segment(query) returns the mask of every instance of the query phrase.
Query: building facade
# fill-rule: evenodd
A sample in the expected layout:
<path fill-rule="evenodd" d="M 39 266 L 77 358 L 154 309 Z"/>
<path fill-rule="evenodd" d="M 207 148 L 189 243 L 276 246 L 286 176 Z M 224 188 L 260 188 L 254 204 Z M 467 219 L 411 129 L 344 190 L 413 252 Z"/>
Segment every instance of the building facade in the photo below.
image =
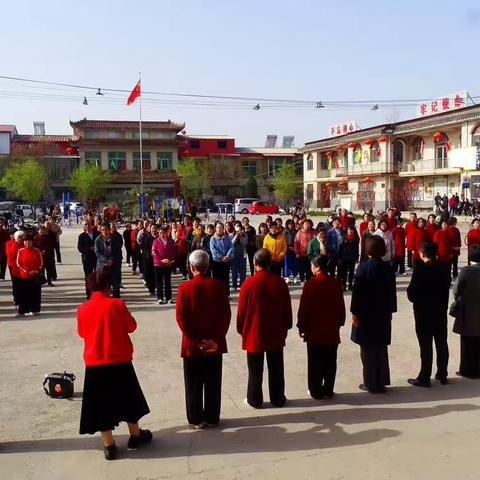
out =
<path fill-rule="evenodd" d="M 455 193 L 470 198 L 480 198 L 480 105 L 473 105 L 424 117 L 416 118 L 391 124 L 384 124 L 364 129 L 349 131 L 336 136 L 306 143 L 302 149 L 304 168 L 304 200 L 311 210 L 339 206 L 352 210 L 371 209 L 381 211 L 391 205 L 402 209 L 419 208 L 431 208 L 436 193 L 451 195 Z"/>

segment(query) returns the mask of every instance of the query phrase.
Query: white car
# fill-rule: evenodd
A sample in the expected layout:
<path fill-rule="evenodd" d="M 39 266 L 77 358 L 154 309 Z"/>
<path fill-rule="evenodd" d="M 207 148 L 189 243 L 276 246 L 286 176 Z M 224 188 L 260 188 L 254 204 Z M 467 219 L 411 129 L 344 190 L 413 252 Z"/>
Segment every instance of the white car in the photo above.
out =
<path fill-rule="evenodd" d="M 235 207 L 235 213 L 238 214 L 248 214 L 249 210 L 248 211 L 249 208 L 254 202 L 260 200 L 257 198 L 236 198 L 234 203 Z"/>

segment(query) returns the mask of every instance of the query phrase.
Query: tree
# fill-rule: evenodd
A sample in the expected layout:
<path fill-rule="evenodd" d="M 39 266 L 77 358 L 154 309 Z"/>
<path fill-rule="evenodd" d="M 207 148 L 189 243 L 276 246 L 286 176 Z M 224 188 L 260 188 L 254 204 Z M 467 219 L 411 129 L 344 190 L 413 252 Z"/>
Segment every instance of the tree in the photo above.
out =
<path fill-rule="evenodd" d="M 182 194 L 186 198 L 194 198 L 200 196 L 203 189 L 204 177 L 204 173 L 201 168 L 193 158 L 187 157 L 179 162 L 176 171 L 177 174 L 180 178 L 180 185 Z"/>
<path fill-rule="evenodd" d="M 274 190 L 274 194 L 278 201 L 285 207 L 287 207 L 290 200 L 294 198 L 297 190 L 297 186 L 300 182 L 295 172 L 295 166 L 291 164 L 285 163 L 275 172 L 272 184 Z"/>
<path fill-rule="evenodd" d="M 46 184 L 47 178 L 47 173 L 45 169 L 39 162 L 32 158 L 26 157 L 24 159 L 12 162 L 6 169 L 5 173 L 0 181 L 0 185 L 13 194 L 19 199 L 33 203 L 40 200 Z"/>
<path fill-rule="evenodd" d="M 102 169 L 95 165 L 82 165 L 71 172 L 67 183 L 83 201 L 91 205 L 93 201 L 101 195 L 106 184 L 108 184 L 111 180 L 110 172 Z"/>
<path fill-rule="evenodd" d="M 246 197 L 257 198 L 258 196 L 258 185 L 256 180 L 254 176 L 249 176 L 249 177 L 244 187 L 244 194 Z"/>

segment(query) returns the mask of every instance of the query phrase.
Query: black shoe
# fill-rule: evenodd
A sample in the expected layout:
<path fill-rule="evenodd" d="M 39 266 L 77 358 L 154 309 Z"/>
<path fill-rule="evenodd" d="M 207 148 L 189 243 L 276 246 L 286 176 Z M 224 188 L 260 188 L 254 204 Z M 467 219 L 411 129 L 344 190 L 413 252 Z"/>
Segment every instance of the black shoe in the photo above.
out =
<path fill-rule="evenodd" d="M 151 431 L 147 430 L 140 429 L 140 435 L 138 436 L 130 436 L 129 440 L 127 445 L 128 449 L 135 449 L 142 445 L 147 443 L 151 441 L 153 437 Z"/>
<path fill-rule="evenodd" d="M 449 383 L 447 377 L 440 377 L 439 375 L 435 375 L 435 379 L 440 382 L 441 385 L 447 385 Z"/>
<path fill-rule="evenodd" d="M 359 385 L 359 389 L 364 391 L 368 391 L 368 389 L 365 384 L 364 385 L 363 383 Z"/>
<path fill-rule="evenodd" d="M 407 380 L 409 384 L 413 386 L 420 387 L 428 388 L 431 386 L 430 383 L 431 382 L 423 382 L 417 379 L 413 379 L 411 378 Z"/>
<path fill-rule="evenodd" d="M 117 448 L 115 444 L 113 444 L 109 446 L 104 446 L 104 455 L 106 460 L 113 460 L 116 458 L 117 454 Z"/>
<path fill-rule="evenodd" d="M 382 394 L 387 392 L 386 388 L 385 387 L 381 387 L 369 388 L 364 384 L 360 384 L 358 388 L 364 391 L 368 391 L 369 393 Z"/>

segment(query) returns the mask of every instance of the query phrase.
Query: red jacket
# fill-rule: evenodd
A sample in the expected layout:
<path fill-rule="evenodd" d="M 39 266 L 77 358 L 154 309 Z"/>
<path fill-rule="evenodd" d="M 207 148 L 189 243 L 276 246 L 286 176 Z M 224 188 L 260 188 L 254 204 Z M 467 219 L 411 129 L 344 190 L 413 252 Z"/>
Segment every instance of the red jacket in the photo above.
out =
<path fill-rule="evenodd" d="M 345 324 L 345 308 L 343 292 L 339 281 L 323 273 L 319 273 L 314 277 L 306 282 L 301 295 L 298 313 L 297 327 L 300 333 L 304 334 L 304 341 L 313 345 L 336 345 L 340 343 L 339 328 Z"/>
<path fill-rule="evenodd" d="M 362 221 L 359 225 L 359 235 L 361 239 L 363 235 L 363 234 L 368 227 L 368 221 Z"/>
<path fill-rule="evenodd" d="M 180 285 L 177 293 L 176 310 L 176 319 L 179 327 L 182 332 L 181 353 L 182 357 L 213 355 L 200 350 L 200 344 L 201 340 L 214 340 L 218 345 L 218 350 L 215 354 L 227 352 L 226 335 L 230 326 L 231 312 L 227 292 L 224 284 L 219 280 L 203 275 L 196 275 L 190 280 Z"/>
<path fill-rule="evenodd" d="M 284 280 L 279 276 L 275 275 L 269 271 L 263 270 L 257 272 L 254 276 L 247 279 L 241 286 L 238 303 L 237 316 L 237 331 L 242 337 L 242 349 L 252 353 L 272 351 L 280 349 L 285 346 L 285 342 L 288 330 L 292 327 L 292 310 L 289 290 Z"/>
<path fill-rule="evenodd" d="M 395 217 L 392 218 L 387 216 L 385 219 L 386 222 L 390 231 L 394 231 L 393 230 L 396 226 L 397 225 L 397 221 Z"/>
<path fill-rule="evenodd" d="M 176 234 L 176 238 L 175 242 L 177 249 L 177 253 L 178 255 L 182 255 L 186 253 L 187 252 L 186 245 L 186 235 L 187 231 L 186 227 L 182 224 L 181 224 L 177 226 Z M 169 233 L 170 234 L 171 233 L 171 229 L 170 228 Z"/>
<path fill-rule="evenodd" d="M 28 272 L 33 271 L 39 271 L 42 269 L 43 265 L 42 255 L 39 249 L 32 247 L 27 248 L 23 247 L 19 249 L 17 256 L 17 266 L 19 269 L 19 274 L 20 278 L 27 279 L 32 279 L 37 275 L 35 274 L 32 275 Z"/>
<path fill-rule="evenodd" d="M 472 229 L 470 230 L 469 230 L 466 236 L 466 242 L 468 247 L 475 244 L 480 244 L 480 230 Z"/>
<path fill-rule="evenodd" d="M 450 233 L 449 229 L 446 230 L 442 229 L 436 232 L 433 240 L 437 247 L 437 258 L 439 262 L 451 262 L 453 254 L 451 233 Z"/>
<path fill-rule="evenodd" d="M 413 233 L 414 237 L 414 246 L 413 250 L 414 250 L 413 258 L 414 260 L 418 260 L 420 258 L 419 253 L 420 248 L 422 244 L 423 243 L 428 241 L 428 235 L 425 228 L 416 228 Z"/>
<path fill-rule="evenodd" d="M 395 256 L 400 258 L 405 256 L 405 230 L 403 227 L 399 226 L 395 226 L 392 231 L 393 238 L 394 242 Z"/>
<path fill-rule="evenodd" d="M 452 243 L 453 253 L 454 256 L 458 256 L 460 255 L 461 241 L 461 236 L 460 232 L 458 228 L 454 226 L 449 227 L 449 231 L 451 238 Z"/>
<path fill-rule="evenodd" d="M 438 224 L 434 223 L 433 224 L 429 223 L 427 223 L 425 227 L 425 228 L 427 235 L 427 240 L 425 241 L 433 242 L 435 233 L 441 228 Z"/>
<path fill-rule="evenodd" d="M 170 264 L 166 264 L 162 263 L 162 260 L 169 260 L 173 261 L 176 257 L 176 247 L 174 241 L 169 237 L 167 237 L 165 242 L 165 244 L 159 236 L 153 241 L 152 248 L 152 254 L 154 266 L 165 267 L 171 266 Z"/>
<path fill-rule="evenodd" d="M 140 247 L 137 242 L 137 238 L 139 231 L 137 228 L 133 228 L 130 234 L 130 242 L 132 251 L 138 252 L 140 251 Z"/>
<path fill-rule="evenodd" d="M 298 231 L 295 237 L 294 244 L 294 248 L 295 254 L 301 256 L 306 257 L 307 255 L 308 244 L 315 235 L 314 231 L 311 228 L 308 232 L 303 230 L 303 228 Z"/>
<path fill-rule="evenodd" d="M 137 324 L 127 308 L 123 300 L 109 297 L 102 292 L 93 292 L 90 299 L 79 306 L 77 310 L 77 327 L 78 335 L 84 339 L 84 360 L 86 366 L 121 363 L 132 361 L 133 347 L 129 334 L 135 331 Z"/>
<path fill-rule="evenodd" d="M 406 246 L 407 250 L 410 251 L 414 250 L 415 243 L 414 242 L 414 233 L 417 227 L 416 228 L 416 223 L 414 223 L 410 221 L 408 221 L 405 226 Z"/>
<path fill-rule="evenodd" d="M 16 277 L 20 276 L 20 272 L 17 265 L 17 261 L 18 251 L 23 248 L 23 244 L 18 244 L 15 240 L 11 239 L 6 245 L 7 266 L 10 267 L 11 275 L 12 276 Z"/>
<path fill-rule="evenodd" d="M 349 224 L 349 217 L 346 215 L 339 215 L 338 219 L 339 219 L 341 227 L 344 229 L 346 229 Z"/>

